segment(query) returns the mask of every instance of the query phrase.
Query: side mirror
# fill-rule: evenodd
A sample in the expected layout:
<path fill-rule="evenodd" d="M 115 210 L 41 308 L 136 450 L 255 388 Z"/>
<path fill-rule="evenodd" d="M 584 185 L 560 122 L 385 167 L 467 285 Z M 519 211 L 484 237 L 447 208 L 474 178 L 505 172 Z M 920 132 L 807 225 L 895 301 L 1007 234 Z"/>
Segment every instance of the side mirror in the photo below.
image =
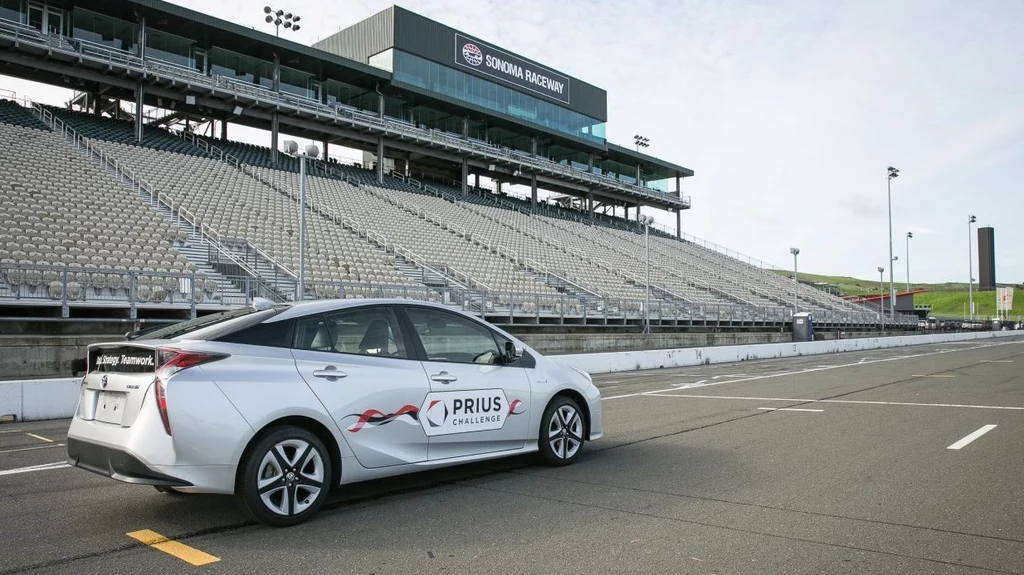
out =
<path fill-rule="evenodd" d="M 513 363 L 522 357 L 524 353 L 524 350 L 522 346 L 516 343 L 509 341 L 505 342 L 504 357 L 505 363 Z"/>

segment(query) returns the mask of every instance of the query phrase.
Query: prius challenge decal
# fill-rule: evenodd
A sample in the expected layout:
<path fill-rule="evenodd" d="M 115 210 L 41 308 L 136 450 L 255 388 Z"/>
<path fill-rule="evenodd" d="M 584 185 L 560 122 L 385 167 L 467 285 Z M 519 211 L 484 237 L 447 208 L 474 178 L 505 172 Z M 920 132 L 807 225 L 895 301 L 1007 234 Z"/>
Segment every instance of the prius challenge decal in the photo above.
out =
<path fill-rule="evenodd" d="M 375 409 L 371 409 L 367 410 L 361 414 L 352 414 L 347 417 L 358 416 L 358 420 L 352 425 L 348 427 L 348 431 L 352 433 L 358 432 L 365 427 L 375 427 L 384 425 L 396 420 L 400 420 L 414 425 L 418 425 L 418 418 L 419 408 L 413 405 L 406 405 L 393 413 L 385 413 Z"/>
<path fill-rule="evenodd" d="M 398 420 L 414 425 L 422 425 L 427 435 L 457 432 L 480 431 L 503 427 L 503 418 L 498 415 L 489 417 L 461 418 L 454 422 L 449 416 L 465 412 L 481 414 L 500 412 L 504 396 L 489 398 L 486 402 L 474 397 L 478 392 L 455 393 L 431 394 L 420 409 L 413 405 L 406 405 L 393 413 L 385 413 L 376 409 L 370 409 L 360 414 L 351 414 L 346 417 L 358 417 L 357 421 L 346 429 L 350 432 L 356 433 L 365 428 L 379 427 Z M 526 411 L 525 403 L 517 398 L 508 403 L 506 416 L 519 415 Z M 437 429 L 444 428 L 458 424 L 462 428 L 458 431 Z M 459 395 L 464 397 L 444 397 L 442 396 Z M 434 398 L 441 394 L 443 399 Z"/>

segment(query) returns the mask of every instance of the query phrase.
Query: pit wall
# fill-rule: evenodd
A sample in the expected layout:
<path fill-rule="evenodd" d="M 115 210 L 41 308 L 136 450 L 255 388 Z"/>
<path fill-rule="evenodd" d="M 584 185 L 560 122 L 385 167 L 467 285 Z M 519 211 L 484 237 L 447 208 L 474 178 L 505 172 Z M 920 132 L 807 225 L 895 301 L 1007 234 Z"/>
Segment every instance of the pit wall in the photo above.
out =
<path fill-rule="evenodd" d="M 607 353 L 561 355 L 553 357 L 562 362 L 592 374 L 619 372 L 737 362 L 760 359 L 782 358 L 890 348 L 950 342 L 980 340 L 1023 335 L 1016 331 L 980 332 L 863 338 L 821 341 L 727 346 Z"/>
<path fill-rule="evenodd" d="M 1021 335 L 1021 332 L 1007 331 L 862 338 L 811 342 L 713 346 L 640 351 L 554 355 L 549 357 L 593 374 L 735 362 L 760 359 L 793 357 L 962 341 L 982 340 Z M 81 378 L 44 379 L 0 381 L 0 421 L 19 421 L 69 418 L 76 409 Z"/>

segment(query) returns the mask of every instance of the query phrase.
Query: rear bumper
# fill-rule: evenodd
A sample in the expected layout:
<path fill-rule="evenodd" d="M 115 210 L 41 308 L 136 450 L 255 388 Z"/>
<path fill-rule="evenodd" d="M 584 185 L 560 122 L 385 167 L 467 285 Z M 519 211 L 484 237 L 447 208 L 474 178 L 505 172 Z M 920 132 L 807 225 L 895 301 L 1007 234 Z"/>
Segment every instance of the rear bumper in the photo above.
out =
<path fill-rule="evenodd" d="M 191 487 L 193 484 L 181 479 L 164 474 L 152 469 L 133 456 L 123 451 L 100 445 L 67 437 L 67 444 L 68 456 L 71 464 L 77 467 L 127 483 L 174 487 Z"/>

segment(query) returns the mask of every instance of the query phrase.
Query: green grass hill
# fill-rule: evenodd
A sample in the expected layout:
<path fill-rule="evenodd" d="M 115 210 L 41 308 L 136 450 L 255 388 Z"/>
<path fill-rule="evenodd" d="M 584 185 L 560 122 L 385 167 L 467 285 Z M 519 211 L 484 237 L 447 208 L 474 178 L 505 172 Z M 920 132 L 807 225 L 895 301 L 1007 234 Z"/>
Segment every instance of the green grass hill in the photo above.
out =
<path fill-rule="evenodd" d="M 916 306 L 931 305 L 933 310 L 929 314 L 939 317 L 962 317 L 968 300 L 968 287 L 966 283 L 923 284 L 912 283 L 910 287 L 914 290 L 929 290 L 915 296 L 914 302 Z M 832 287 L 841 295 L 879 295 L 879 285 L 877 278 L 873 281 L 844 276 L 832 276 L 806 273 L 800 272 L 799 279 L 803 282 L 819 284 Z M 976 316 L 987 318 L 996 317 L 996 292 L 992 291 L 984 292 L 974 291 Z M 1024 290 L 1016 290 L 1011 315 L 1014 319 L 1024 316 Z M 906 291 L 906 283 L 897 281 L 895 286 L 898 292 Z M 791 278 L 793 271 L 775 270 L 780 275 Z M 888 291 L 888 276 L 886 275 L 883 290 Z"/>

